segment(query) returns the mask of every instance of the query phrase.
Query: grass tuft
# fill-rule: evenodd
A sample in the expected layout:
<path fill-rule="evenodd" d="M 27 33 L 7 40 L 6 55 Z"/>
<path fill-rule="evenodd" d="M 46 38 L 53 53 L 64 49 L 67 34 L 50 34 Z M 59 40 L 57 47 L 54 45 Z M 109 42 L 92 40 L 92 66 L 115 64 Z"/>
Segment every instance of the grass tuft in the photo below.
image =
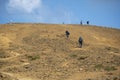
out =
<path fill-rule="evenodd" d="M 38 55 L 33 55 L 35 56 L 30 55 L 26 57 L 28 57 L 29 60 L 30 58 L 31 62 L 33 60 L 40 59 L 40 56 Z"/>
<path fill-rule="evenodd" d="M 118 69 L 113 66 L 106 66 L 105 65 L 104 70 L 109 71 L 113 71 Z"/>
<path fill-rule="evenodd" d="M 97 64 L 99 65 L 95 65 L 95 68 L 99 70 L 104 69 L 102 70 L 109 71 L 113 71 L 118 69 L 114 67 L 116 66 L 104 66 L 101 64 Z"/>

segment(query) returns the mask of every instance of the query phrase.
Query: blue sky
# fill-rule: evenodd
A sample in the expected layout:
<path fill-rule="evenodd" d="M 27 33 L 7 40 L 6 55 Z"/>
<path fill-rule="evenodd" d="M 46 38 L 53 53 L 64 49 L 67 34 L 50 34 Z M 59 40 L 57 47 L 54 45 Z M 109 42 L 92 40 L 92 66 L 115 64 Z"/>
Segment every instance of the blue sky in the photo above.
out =
<path fill-rule="evenodd" d="M 91 25 L 105 26 L 117 28 L 120 28 L 120 0 L 0 0 L 0 24 L 4 23 L 13 22 L 24 22 L 41 23 L 55 23 L 60 24 L 64 22 L 66 24 L 79 24 L 81 20 L 82 20 L 85 25 L 86 23 L 86 21 L 89 20 Z"/>

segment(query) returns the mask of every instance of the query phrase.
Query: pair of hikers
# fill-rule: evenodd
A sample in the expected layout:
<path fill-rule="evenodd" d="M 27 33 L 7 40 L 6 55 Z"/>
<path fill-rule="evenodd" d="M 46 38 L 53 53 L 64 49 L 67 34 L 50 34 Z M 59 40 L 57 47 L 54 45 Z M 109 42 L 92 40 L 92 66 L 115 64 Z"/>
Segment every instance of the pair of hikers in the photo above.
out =
<path fill-rule="evenodd" d="M 89 25 L 89 21 L 85 22 L 88 24 L 86 25 Z M 83 24 L 81 20 L 80 24 L 82 25 Z"/>
<path fill-rule="evenodd" d="M 83 38 L 80 36 L 78 40 L 79 46 L 81 48 L 82 48 L 83 42 Z M 65 34 L 66 32 L 66 37 L 69 38 L 70 32 L 66 30 L 66 31 Z"/>

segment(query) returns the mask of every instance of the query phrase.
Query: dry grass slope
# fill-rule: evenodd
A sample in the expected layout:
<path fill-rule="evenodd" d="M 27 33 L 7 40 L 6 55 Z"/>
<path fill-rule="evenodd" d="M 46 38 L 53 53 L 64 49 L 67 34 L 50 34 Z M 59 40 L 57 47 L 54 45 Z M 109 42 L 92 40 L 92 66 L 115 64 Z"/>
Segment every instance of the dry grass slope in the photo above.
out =
<path fill-rule="evenodd" d="M 120 30 L 118 29 L 107 28 L 92 26 L 69 25 L 63 24 L 58 24 L 60 25 L 54 24 L 3 24 L 5 25 L 0 25 L 0 80 L 120 80 Z M 78 40 L 79 36 L 83 36 L 84 42 L 83 48 L 78 48 Z M 66 40 L 65 33 L 66 30 L 70 31 L 70 38 Z"/>

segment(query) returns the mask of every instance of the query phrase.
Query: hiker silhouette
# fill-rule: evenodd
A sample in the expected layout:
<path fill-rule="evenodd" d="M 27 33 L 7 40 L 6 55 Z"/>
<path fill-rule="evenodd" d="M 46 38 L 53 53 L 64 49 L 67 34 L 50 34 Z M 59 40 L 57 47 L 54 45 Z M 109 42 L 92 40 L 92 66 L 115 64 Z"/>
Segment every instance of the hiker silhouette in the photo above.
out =
<path fill-rule="evenodd" d="M 87 25 L 89 25 L 89 21 L 87 21 Z"/>
<path fill-rule="evenodd" d="M 78 40 L 79 46 L 81 48 L 82 48 L 83 42 L 83 38 L 80 36 Z"/>
<path fill-rule="evenodd" d="M 80 23 L 82 26 L 82 19 Z"/>
<path fill-rule="evenodd" d="M 66 31 L 65 34 L 66 32 L 66 37 L 69 38 L 70 32 L 66 30 Z"/>

